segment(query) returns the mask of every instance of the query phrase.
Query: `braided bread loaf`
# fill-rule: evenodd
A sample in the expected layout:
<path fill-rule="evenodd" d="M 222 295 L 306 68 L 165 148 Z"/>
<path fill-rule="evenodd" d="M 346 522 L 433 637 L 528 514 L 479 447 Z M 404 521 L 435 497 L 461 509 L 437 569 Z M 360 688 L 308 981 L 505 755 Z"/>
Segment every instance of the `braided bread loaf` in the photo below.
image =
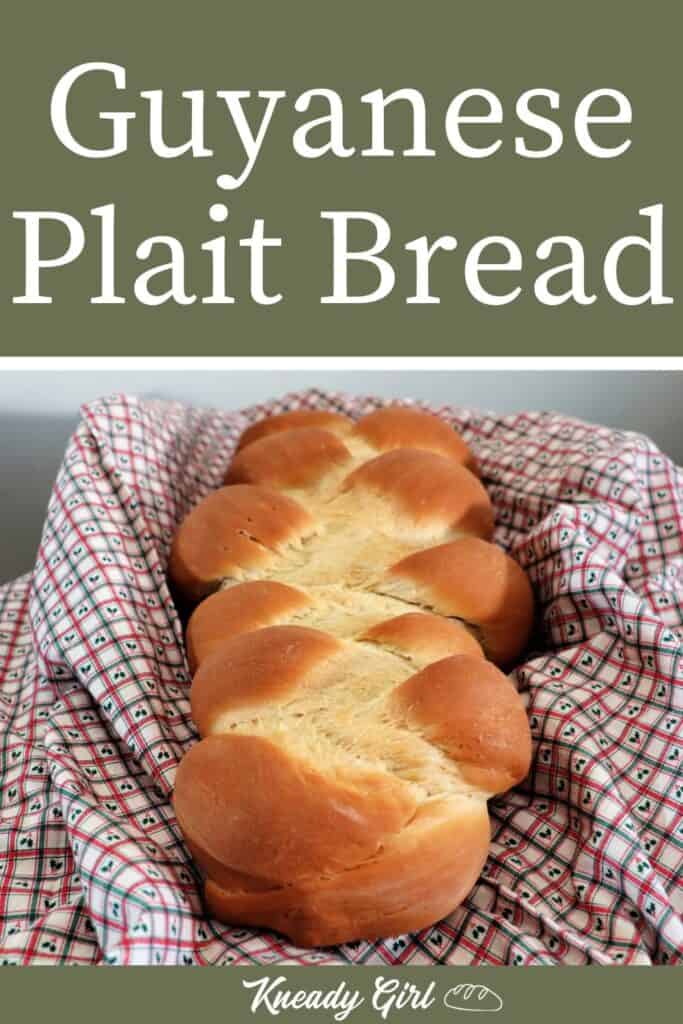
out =
<path fill-rule="evenodd" d="M 203 500 L 182 523 L 171 550 L 170 575 L 180 595 L 198 604 L 187 629 L 192 712 L 202 740 L 181 760 L 173 803 L 189 849 L 206 874 L 205 898 L 212 915 L 231 923 L 272 927 L 304 947 L 386 936 L 423 928 L 450 913 L 467 895 L 486 859 L 490 837 L 486 800 L 520 781 L 529 769 L 530 735 L 523 705 L 512 683 L 494 664 L 511 664 L 527 642 L 533 615 L 531 589 L 522 568 L 491 542 L 493 510 L 468 447 L 444 422 L 428 414 L 395 405 L 355 422 L 330 412 L 300 412 L 271 417 L 246 431 L 222 487 Z"/>

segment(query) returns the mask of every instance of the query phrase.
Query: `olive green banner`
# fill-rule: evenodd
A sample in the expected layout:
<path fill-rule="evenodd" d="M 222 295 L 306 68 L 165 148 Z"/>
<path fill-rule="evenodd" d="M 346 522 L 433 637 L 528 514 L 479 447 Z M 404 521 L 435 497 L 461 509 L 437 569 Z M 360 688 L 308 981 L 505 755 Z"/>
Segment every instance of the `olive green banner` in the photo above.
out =
<path fill-rule="evenodd" d="M 277 1022 L 309 1021 L 313 1024 L 380 1024 L 384 1022 L 454 1024 L 470 1021 L 523 1024 L 572 1024 L 608 1020 L 626 1024 L 640 1024 L 647 1019 L 663 1019 L 680 1007 L 680 975 L 672 968 L 580 968 L 516 970 L 512 968 L 338 968 L 292 969 L 272 967 L 261 969 L 208 970 L 177 968 L 162 969 L 128 968 L 123 971 L 61 968 L 48 973 L 40 967 L 3 973 L 3 1002 L 26 1020 L 44 1020 L 74 1024 L 128 1020 L 133 1024 L 143 1020 L 179 1024 L 198 1019 L 231 1022 Z"/>
<path fill-rule="evenodd" d="M 676 355 L 681 353 L 681 5 L 665 0 L 642 5 L 619 2 L 367 2 L 147 2 L 74 0 L 46 3 L 7 1 L 2 26 L 3 204 L 0 352 L 5 355 Z"/>

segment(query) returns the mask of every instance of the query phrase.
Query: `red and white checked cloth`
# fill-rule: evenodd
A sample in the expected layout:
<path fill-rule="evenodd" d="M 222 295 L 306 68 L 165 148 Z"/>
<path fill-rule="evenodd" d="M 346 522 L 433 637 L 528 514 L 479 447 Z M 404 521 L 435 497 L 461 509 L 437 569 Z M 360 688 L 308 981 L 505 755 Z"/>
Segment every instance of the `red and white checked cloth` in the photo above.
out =
<path fill-rule="evenodd" d="M 175 527 L 194 502 L 219 484 L 241 430 L 262 415 L 300 406 L 333 408 L 356 417 L 383 403 L 314 391 L 234 414 L 120 397 L 85 405 L 52 494 L 35 573 L 0 589 L 0 963 L 211 964 L 553 964 L 676 963 L 683 953 L 680 874 L 683 848 L 681 696 L 683 692 L 683 474 L 648 439 L 541 412 L 500 417 L 458 409 L 437 410 L 461 430 L 476 452 L 496 511 L 496 539 L 523 564 L 534 584 L 541 617 L 535 649 L 515 675 L 528 707 L 534 743 L 533 767 L 525 783 L 491 803 L 493 834 L 490 858 L 466 903 L 446 920 L 417 934 L 319 951 L 299 950 L 272 933 L 226 927 L 203 917 L 196 874 L 178 831 L 169 800 L 178 759 L 194 738 L 180 624 L 165 581 L 166 558 Z"/>

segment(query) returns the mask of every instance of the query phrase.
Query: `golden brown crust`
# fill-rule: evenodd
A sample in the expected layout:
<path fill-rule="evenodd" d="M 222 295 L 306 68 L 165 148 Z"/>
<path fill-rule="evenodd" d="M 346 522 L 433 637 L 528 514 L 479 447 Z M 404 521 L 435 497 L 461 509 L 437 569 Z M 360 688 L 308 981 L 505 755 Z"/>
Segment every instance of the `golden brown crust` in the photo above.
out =
<path fill-rule="evenodd" d="M 518 564 L 499 548 L 472 536 L 418 552 L 393 565 L 387 574 L 387 580 L 396 582 L 407 600 L 417 600 L 441 614 L 460 618 L 477 626 L 487 656 L 499 664 L 508 665 L 516 659 L 527 644 L 533 621 L 533 595 L 527 576 Z"/>
<path fill-rule="evenodd" d="M 254 441 L 236 455 L 225 478 L 225 484 L 245 483 L 260 484 L 278 489 L 302 489 L 312 486 L 333 469 L 341 467 L 351 459 L 350 453 L 341 440 L 327 430 L 311 427 L 278 432 Z"/>
<path fill-rule="evenodd" d="M 189 850 L 206 875 L 206 901 L 210 913 L 230 923 L 276 928 L 301 945 L 322 945 L 387 936 L 426 927 L 455 909 L 474 883 L 489 849 L 486 798 L 519 782 L 527 772 L 532 748 L 525 710 L 513 684 L 483 654 L 505 664 L 518 656 L 529 635 L 533 612 L 530 586 L 519 565 L 492 544 L 493 510 L 467 446 L 446 424 L 420 410 L 389 406 L 356 423 L 334 414 L 303 411 L 265 420 L 249 429 L 226 477 L 228 485 L 198 506 L 181 526 L 171 554 L 171 575 L 181 595 L 198 601 L 225 582 L 230 585 L 207 599 L 191 617 L 186 638 L 193 679 L 190 705 L 202 739 L 180 762 L 173 804 Z"/>
<path fill-rule="evenodd" d="M 367 489 L 379 495 L 389 497 L 396 502 L 402 514 L 418 525 L 430 522 L 439 522 L 452 529 L 457 529 L 482 537 L 491 537 L 494 524 L 492 506 L 486 490 L 478 479 L 466 469 L 451 459 L 429 452 L 410 449 L 395 449 L 366 462 L 350 474 L 343 485 L 346 490 Z"/>
<path fill-rule="evenodd" d="M 339 642 L 327 633 L 301 626 L 272 626 L 236 636 L 222 644 L 202 662 L 193 680 L 191 691 L 192 715 L 201 736 L 212 733 L 215 722 L 223 713 L 244 707 L 253 707 L 278 701 L 296 691 L 316 665 L 339 650 Z"/>
<path fill-rule="evenodd" d="M 391 405 L 370 413 L 359 420 L 352 433 L 378 451 L 382 452 L 399 448 L 412 448 L 431 451 L 454 460 L 476 473 L 476 459 L 462 438 L 439 417 L 425 411 L 401 405 Z"/>
<path fill-rule="evenodd" d="M 305 427 L 314 427 L 323 429 L 342 436 L 351 430 L 353 423 L 350 419 L 340 414 L 319 410 L 296 410 L 287 413 L 279 414 L 262 419 L 245 430 L 240 439 L 238 450 L 242 450 L 255 441 L 270 435 L 294 429 Z"/>
<path fill-rule="evenodd" d="M 331 778 L 311 765 L 288 754 L 270 740 L 248 735 L 220 735 L 206 738 L 192 748 L 181 763 L 176 780 L 174 805 L 182 831 L 190 838 L 201 866 L 205 850 L 212 863 L 216 862 L 261 881 L 286 884 L 343 871 L 376 854 L 389 836 L 404 827 L 416 810 L 409 791 L 383 772 L 349 772 Z"/>
<path fill-rule="evenodd" d="M 484 654 L 475 637 L 461 624 L 433 614 L 416 612 L 406 614 L 379 622 L 366 631 L 360 639 L 383 645 L 417 656 L 426 663 L 457 654 L 468 654 L 483 658 Z"/>
<path fill-rule="evenodd" d="M 293 587 L 273 581 L 261 580 L 242 583 L 212 594 L 197 607 L 189 619 L 186 635 L 187 652 L 190 669 L 193 674 L 204 659 L 233 636 L 277 623 L 293 612 L 309 604 L 311 600 L 303 592 Z"/>
<path fill-rule="evenodd" d="M 298 540 L 313 528 L 313 521 L 304 508 L 293 500 L 275 491 L 246 484 L 221 488 L 209 495 L 188 514 L 175 535 L 169 559 L 169 573 L 184 599 L 197 601 L 214 591 L 222 580 L 242 570 L 267 565 L 273 551 L 289 541 Z"/>
<path fill-rule="evenodd" d="M 208 879 L 205 889 L 206 904 L 211 915 L 233 923 L 272 928 L 290 937 L 296 945 L 303 947 L 332 945 L 352 941 L 360 936 L 371 940 L 417 931 L 443 918 L 465 898 L 477 879 L 486 859 L 490 840 L 490 830 L 484 801 L 432 802 L 419 809 L 409 828 L 393 835 L 378 855 L 343 872 L 328 877 L 262 891 L 229 883 L 225 888 Z"/>
<path fill-rule="evenodd" d="M 392 706 L 405 720 L 420 728 L 424 736 L 458 762 L 464 778 L 490 792 L 503 792 L 522 780 L 528 772 L 531 756 L 530 732 L 524 708 L 516 691 L 506 676 L 490 662 L 467 655 L 456 655 L 433 663 L 411 677 L 393 691 Z"/>

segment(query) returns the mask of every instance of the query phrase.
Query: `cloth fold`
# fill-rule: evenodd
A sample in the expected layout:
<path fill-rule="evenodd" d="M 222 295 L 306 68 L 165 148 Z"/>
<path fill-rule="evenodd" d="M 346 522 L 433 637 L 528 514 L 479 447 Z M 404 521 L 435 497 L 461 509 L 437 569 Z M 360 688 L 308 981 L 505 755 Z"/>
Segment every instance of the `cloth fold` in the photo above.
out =
<path fill-rule="evenodd" d="M 265 414 L 301 407 L 327 408 L 358 417 L 383 401 L 310 391 L 235 413 L 118 396 L 87 404 L 66 453 L 53 491 L 34 573 L 0 588 L 0 963 L 213 964 L 669 964 L 681 961 L 683 935 L 680 876 L 683 859 L 683 474 L 649 439 L 542 412 L 500 416 L 453 408 L 435 410 L 461 431 L 476 454 L 496 512 L 496 540 L 524 565 L 535 588 L 539 614 L 534 648 L 514 676 L 527 704 L 534 743 L 533 768 L 522 786 L 490 803 L 493 833 L 490 857 L 468 900 L 445 921 L 414 935 L 323 950 L 299 950 L 274 933 L 227 927 L 204 916 L 198 877 L 178 830 L 170 801 L 177 762 L 195 738 L 188 701 L 189 676 L 178 615 L 166 582 L 166 558 L 177 523 L 201 497 L 220 484 L 241 430 Z"/>

